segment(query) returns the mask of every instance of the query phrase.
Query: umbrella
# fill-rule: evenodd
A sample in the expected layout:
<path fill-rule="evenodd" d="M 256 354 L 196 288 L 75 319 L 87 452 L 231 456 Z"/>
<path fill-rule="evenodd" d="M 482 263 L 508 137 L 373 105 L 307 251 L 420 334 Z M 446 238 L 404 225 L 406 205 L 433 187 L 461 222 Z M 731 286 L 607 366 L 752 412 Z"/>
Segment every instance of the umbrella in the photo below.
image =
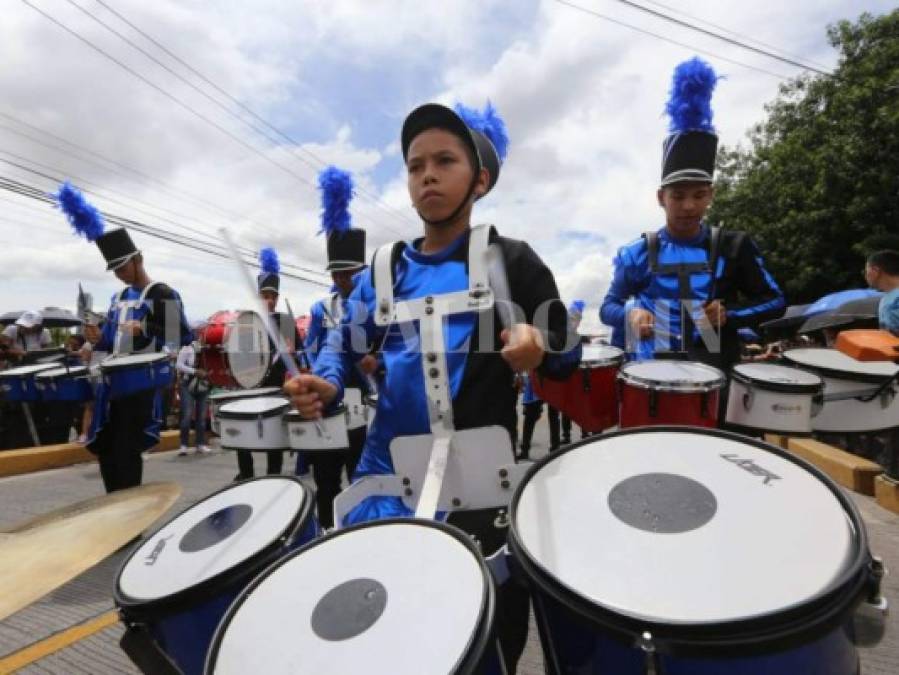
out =
<path fill-rule="evenodd" d="M 789 329 L 799 325 L 808 318 L 805 314 L 806 310 L 812 305 L 803 303 L 802 305 L 794 305 L 787 307 L 784 313 L 781 317 L 760 324 L 760 328 L 764 330 L 772 330 Z"/>
<path fill-rule="evenodd" d="M 48 307 L 40 310 L 43 317 L 43 328 L 62 328 L 80 326 L 83 322 L 70 311 L 64 309 L 53 307 Z M 25 310 L 13 311 L 0 315 L 0 325 L 6 325 L 13 324 L 22 315 Z"/>
<path fill-rule="evenodd" d="M 799 329 L 799 333 L 807 333 L 828 328 L 840 327 L 859 322 L 876 320 L 878 316 L 878 310 L 881 294 L 854 299 L 844 303 L 834 310 L 820 313 L 807 319 Z"/>
<path fill-rule="evenodd" d="M 809 317 L 826 312 L 832 312 L 839 309 L 842 305 L 853 300 L 874 297 L 880 297 L 881 292 L 871 289 L 851 289 L 832 293 L 824 296 L 809 306 L 804 314 Z"/>

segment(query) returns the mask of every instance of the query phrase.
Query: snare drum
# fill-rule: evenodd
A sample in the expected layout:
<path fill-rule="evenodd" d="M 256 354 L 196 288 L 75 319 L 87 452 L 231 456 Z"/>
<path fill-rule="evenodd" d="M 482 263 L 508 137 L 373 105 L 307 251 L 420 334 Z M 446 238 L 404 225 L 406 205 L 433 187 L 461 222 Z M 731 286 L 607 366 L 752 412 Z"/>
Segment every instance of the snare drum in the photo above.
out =
<path fill-rule="evenodd" d="M 807 435 L 811 433 L 813 417 L 820 412 L 822 402 L 823 382 L 817 375 L 795 368 L 765 363 L 747 363 L 735 366 L 732 371 L 728 399 L 726 420 L 729 425 L 761 432 L 785 433 L 792 435 Z"/>
<path fill-rule="evenodd" d="M 583 346 L 581 363 L 577 371 L 563 381 L 556 381 L 545 378 L 536 373 L 530 373 L 536 395 L 563 412 L 585 431 L 590 432 L 602 431 L 616 425 L 619 413 L 616 386 L 616 378 L 624 358 L 623 351 L 613 346 L 588 344 Z"/>
<path fill-rule="evenodd" d="M 60 401 L 79 402 L 91 400 L 93 396 L 93 389 L 88 368 L 84 366 L 64 367 L 59 367 L 39 373 L 34 379 L 44 401 Z"/>
<path fill-rule="evenodd" d="M 620 427 L 625 428 L 640 426 L 673 424 L 706 427 L 717 427 L 719 393 L 726 380 L 725 375 L 717 368 L 698 362 L 666 360 L 632 362 L 625 364 L 619 373 L 621 410 L 620 415 Z"/>
<path fill-rule="evenodd" d="M 211 414 L 212 428 L 215 433 L 220 435 L 220 425 L 218 417 L 219 411 L 223 405 L 240 400 L 253 398 L 278 396 L 282 390 L 278 387 L 264 387 L 262 388 L 227 391 L 221 391 L 210 395 L 208 399 L 211 406 Z"/>
<path fill-rule="evenodd" d="M 270 347 L 265 325 L 262 318 L 256 313 L 251 311 L 220 311 L 212 315 L 200 333 L 201 348 L 198 367 L 207 371 L 209 380 L 214 386 L 252 388 L 257 387 L 265 377 L 271 362 Z"/>
<path fill-rule="evenodd" d="M 113 399 L 152 389 L 161 389 L 171 385 L 173 377 L 173 369 L 168 355 L 164 353 L 146 353 L 144 354 L 118 355 L 111 356 L 103 360 L 100 364 L 100 369 L 102 377 L 109 390 L 109 397 Z"/>
<path fill-rule="evenodd" d="M 856 433 L 872 432 L 899 426 L 899 399 L 896 395 L 899 387 L 895 381 L 875 397 L 873 393 L 899 372 L 899 366 L 886 362 L 864 362 L 858 361 L 834 349 L 812 348 L 789 350 L 784 353 L 784 357 L 790 364 L 817 374 L 824 382 L 824 409 L 811 421 L 814 431 L 829 432 Z"/>
<path fill-rule="evenodd" d="M 424 673 L 467 673 L 497 675 L 504 672 L 494 632 L 495 584 L 477 548 L 464 533 L 448 525 L 422 520 L 398 519 L 372 522 L 336 531 L 285 557 L 256 578 L 234 602 L 216 633 L 206 666 L 207 675 L 262 673 L 269 675 L 343 673 L 389 673 L 393 675 L 420 675 Z"/>
<path fill-rule="evenodd" d="M 16 402 L 35 402 L 41 400 L 41 393 L 36 384 L 36 374 L 59 368 L 58 364 L 48 363 L 50 364 L 36 364 L 19 367 L 0 372 L 0 389 L 3 393 L 5 400 Z"/>
<path fill-rule="evenodd" d="M 517 489 L 511 508 L 510 549 L 533 591 L 534 608 L 549 672 L 606 675 L 645 675 L 648 671 L 670 675 L 856 675 L 859 658 L 851 637 L 854 610 L 876 581 L 863 523 L 853 502 L 823 473 L 778 448 L 731 433 L 678 427 L 654 427 L 615 433 L 581 442 L 546 457 L 532 468 Z"/>
<path fill-rule="evenodd" d="M 288 441 L 291 449 L 306 451 L 324 451 L 345 449 L 349 447 L 348 426 L 348 412 L 345 406 L 341 405 L 331 414 L 323 417 L 316 421 L 302 417 L 296 410 L 292 410 L 285 415 L 288 432 Z"/>
<path fill-rule="evenodd" d="M 203 673 L 203 665 L 216 627 L 234 599 L 258 573 L 290 551 L 312 540 L 319 532 L 313 513 L 314 500 L 310 489 L 292 476 L 269 476 L 241 482 L 213 494 L 190 507 L 161 528 L 132 551 L 119 571 L 113 595 L 127 627 L 130 644 L 161 651 L 187 675 Z"/>
<path fill-rule="evenodd" d="M 284 413 L 291 407 L 286 397 L 260 397 L 240 400 L 225 404 L 219 410 L 220 442 L 223 449 L 232 450 L 290 450 Z"/>

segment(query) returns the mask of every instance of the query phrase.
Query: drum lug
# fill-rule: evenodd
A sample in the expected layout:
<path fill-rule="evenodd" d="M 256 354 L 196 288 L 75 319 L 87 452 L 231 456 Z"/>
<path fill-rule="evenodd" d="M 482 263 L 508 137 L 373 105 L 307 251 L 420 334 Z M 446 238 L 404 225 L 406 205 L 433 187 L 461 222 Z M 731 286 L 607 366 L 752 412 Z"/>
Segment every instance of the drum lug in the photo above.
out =
<path fill-rule="evenodd" d="M 754 390 L 750 388 L 743 395 L 742 399 L 742 403 L 744 408 L 747 412 L 751 410 L 754 404 Z M 703 417 L 705 412 L 705 401 L 703 401 Z"/>
<path fill-rule="evenodd" d="M 886 618 L 889 613 L 889 605 L 887 599 L 881 594 L 881 582 L 887 571 L 881 558 L 872 555 L 872 560 L 869 566 L 870 577 L 868 595 L 857 609 L 853 617 L 854 640 L 857 645 L 864 646 L 872 646 L 878 644 L 883 638 L 886 628 Z"/>
<path fill-rule="evenodd" d="M 891 405 L 894 398 L 895 398 L 896 392 L 893 387 L 888 387 L 883 390 L 880 394 L 880 404 L 882 409 L 887 409 Z"/>
<path fill-rule="evenodd" d="M 824 406 L 824 396 L 822 392 L 821 394 L 817 394 L 812 397 L 811 411 L 811 416 L 812 418 L 816 417 L 822 410 Z"/>
<path fill-rule="evenodd" d="M 585 392 L 589 392 L 591 389 L 591 383 L 590 372 L 591 372 L 589 368 L 580 368 L 582 380 L 582 387 Z"/>
<path fill-rule="evenodd" d="M 646 630 L 637 640 L 636 646 L 646 654 L 645 665 L 645 671 L 646 675 L 661 675 L 661 670 L 659 666 L 657 650 L 652 634 Z"/>
<path fill-rule="evenodd" d="M 256 416 L 257 428 L 257 434 L 259 439 L 263 439 L 263 417 L 261 414 Z"/>
<path fill-rule="evenodd" d="M 710 417 L 708 407 L 709 409 L 709 395 L 707 391 L 702 391 L 700 400 L 701 402 L 701 407 L 700 414 L 702 418 L 706 418 Z"/>
<path fill-rule="evenodd" d="M 658 392 L 654 389 L 649 389 L 649 417 L 658 417 Z M 703 403 L 703 411 L 705 407 Z"/>

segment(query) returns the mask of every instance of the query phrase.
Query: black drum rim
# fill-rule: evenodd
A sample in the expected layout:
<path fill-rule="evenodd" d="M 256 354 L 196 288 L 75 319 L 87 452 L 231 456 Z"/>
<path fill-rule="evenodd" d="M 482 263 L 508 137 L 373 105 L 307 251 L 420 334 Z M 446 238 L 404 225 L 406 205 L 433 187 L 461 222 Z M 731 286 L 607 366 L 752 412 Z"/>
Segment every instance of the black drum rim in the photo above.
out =
<path fill-rule="evenodd" d="M 399 524 L 429 527 L 443 532 L 463 544 L 472 555 L 479 566 L 484 580 L 480 619 L 474 629 L 462 656 L 451 672 L 462 675 L 474 675 L 493 638 L 496 604 L 496 593 L 495 582 L 482 553 L 466 533 L 458 528 L 441 522 L 407 517 L 395 517 L 368 521 L 332 531 L 324 536 L 316 538 L 272 563 L 259 573 L 237 596 L 231 604 L 217 626 L 208 650 L 203 671 L 205 675 L 213 675 L 222 641 L 234 617 L 252 592 L 279 568 L 305 552 L 331 541 L 336 538 L 357 531 L 374 527 Z"/>
<path fill-rule="evenodd" d="M 126 623 L 134 623 L 161 618 L 195 607 L 240 580 L 254 576 L 276 559 L 284 543 L 300 533 L 309 523 L 314 513 L 315 492 L 296 477 L 284 475 L 266 475 L 227 485 L 191 505 L 161 525 L 134 546 L 120 566 L 116 574 L 113 594 L 114 602 L 126 617 Z M 236 565 L 197 584 L 163 597 L 147 600 L 132 598 L 122 591 L 120 583 L 124 570 L 136 555 L 144 543 L 192 508 L 238 486 L 253 482 L 270 480 L 289 481 L 300 486 L 303 491 L 303 503 L 297 514 L 270 543 Z"/>
<path fill-rule="evenodd" d="M 827 475 L 806 461 L 763 441 L 718 429 L 699 427 L 666 425 L 634 428 L 604 434 L 598 438 L 583 439 L 539 460 L 528 471 L 516 489 L 510 504 L 509 548 L 528 583 L 592 624 L 597 625 L 628 644 L 635 645 L 644 633 L 649 632 L 657 649 L 666 654 L 700 657 L 746 656 L 764 654 L 805 644 L 844 624 L 869 590 L 871 555 L 864 523 L 856 506 Z M 516 515 L 521 494 L 535 474 L 547 464 L 569 452 L 591 443 L 618 436 L 661 432 L 700 433 L 749 444 L 777 455 L 807 470 L 822 482 L 840 503 L 855 534 L 855 549 L 845 570 L 825 588 L 813 597 L 795 605 L 744 619 L 702 624 L 681 624 L 653 621 L 626 615 L 617 610 L 603 606 L 565 586 L 529 554 L 519 535 Z"/>
<path fill-rule="evenodd" d="M 230 420 L 245 421 L 249 420 L 253 421 L 259 418 L 268 419 L 268 418 L 281 417 L 290 409 L 291 404 L 285 397 L 283 402 L 266 410 L 257 412 L 231 411 L 222 410 L 225 406 L 240 402 L 242 400 L 253 400 L 257 398 L 284 398 L 272 395 L 271 397 L 254 397 L 226 403 L 219 407 L 218 414 L 220 421 Z"/>

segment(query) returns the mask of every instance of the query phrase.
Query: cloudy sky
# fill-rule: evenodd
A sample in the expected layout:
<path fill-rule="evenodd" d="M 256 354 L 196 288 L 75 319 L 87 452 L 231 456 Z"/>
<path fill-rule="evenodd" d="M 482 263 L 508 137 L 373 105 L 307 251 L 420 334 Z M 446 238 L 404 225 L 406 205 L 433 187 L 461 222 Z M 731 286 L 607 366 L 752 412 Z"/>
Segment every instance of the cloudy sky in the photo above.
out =
<path fill-rule="evenodd" d="M 252 0 L 5 0 L 0 31 L 0 185 L 12 180 L 47 193 L 59 178 L 70 178 L 102 209 L 219 249 L 218 227 L 227 226 L 247 251 L 273 245 L 292 271 L 317 283 L 283 278 L 283 292 L 299 314 L 324 291 L 324 239 L 319 235 L 319 196 L 314 186 L 317 171 L 330 162 L 353 171 L 359 187 L 353 205 L 354 224 L 368 230 L 369 252 L 386 241 L 417 236 L 422 228 L 409 204 L 397 139 L 403 118 L 415 105 L 432 100 L 481 106 L 489 97 L 507 120 L 512 143 L 498 188 L 475 209 L 475 221 L 495 223 L 505 235 L 527 240 L 553 268 L 564 300 L 585 299 L 594 318 L 609 281 L 614 250 L 662 221 L 655 200 L 661 142 L 667 126 L 662 111 L 673 66 L 698 53 L 725 76 L 714 94 L 715 122 L 724 145 L 740 144 L 785 80 L 803 69 L 669 23 L 615 0 L 570 0 L 592 14 L 555 0 L 377 0 Z M 118 286 L 95 247 L 71 235 L 65 219 L 49 205 L 0 188 L 0 311 L 53 305 L 73 308 L 78 281 L 94 295 L 94 309 L 104 308 Z M 836 64 L 836 54 L 826 41 L 827 24 L 893 8 L 882 0 L 682 0 L 638 3 L 827 71 Z M 182 293 L 191 320 L 246 305 L 237 273 L 229 261 L 135 231 L 152 278 L 168 282 Z"/>

